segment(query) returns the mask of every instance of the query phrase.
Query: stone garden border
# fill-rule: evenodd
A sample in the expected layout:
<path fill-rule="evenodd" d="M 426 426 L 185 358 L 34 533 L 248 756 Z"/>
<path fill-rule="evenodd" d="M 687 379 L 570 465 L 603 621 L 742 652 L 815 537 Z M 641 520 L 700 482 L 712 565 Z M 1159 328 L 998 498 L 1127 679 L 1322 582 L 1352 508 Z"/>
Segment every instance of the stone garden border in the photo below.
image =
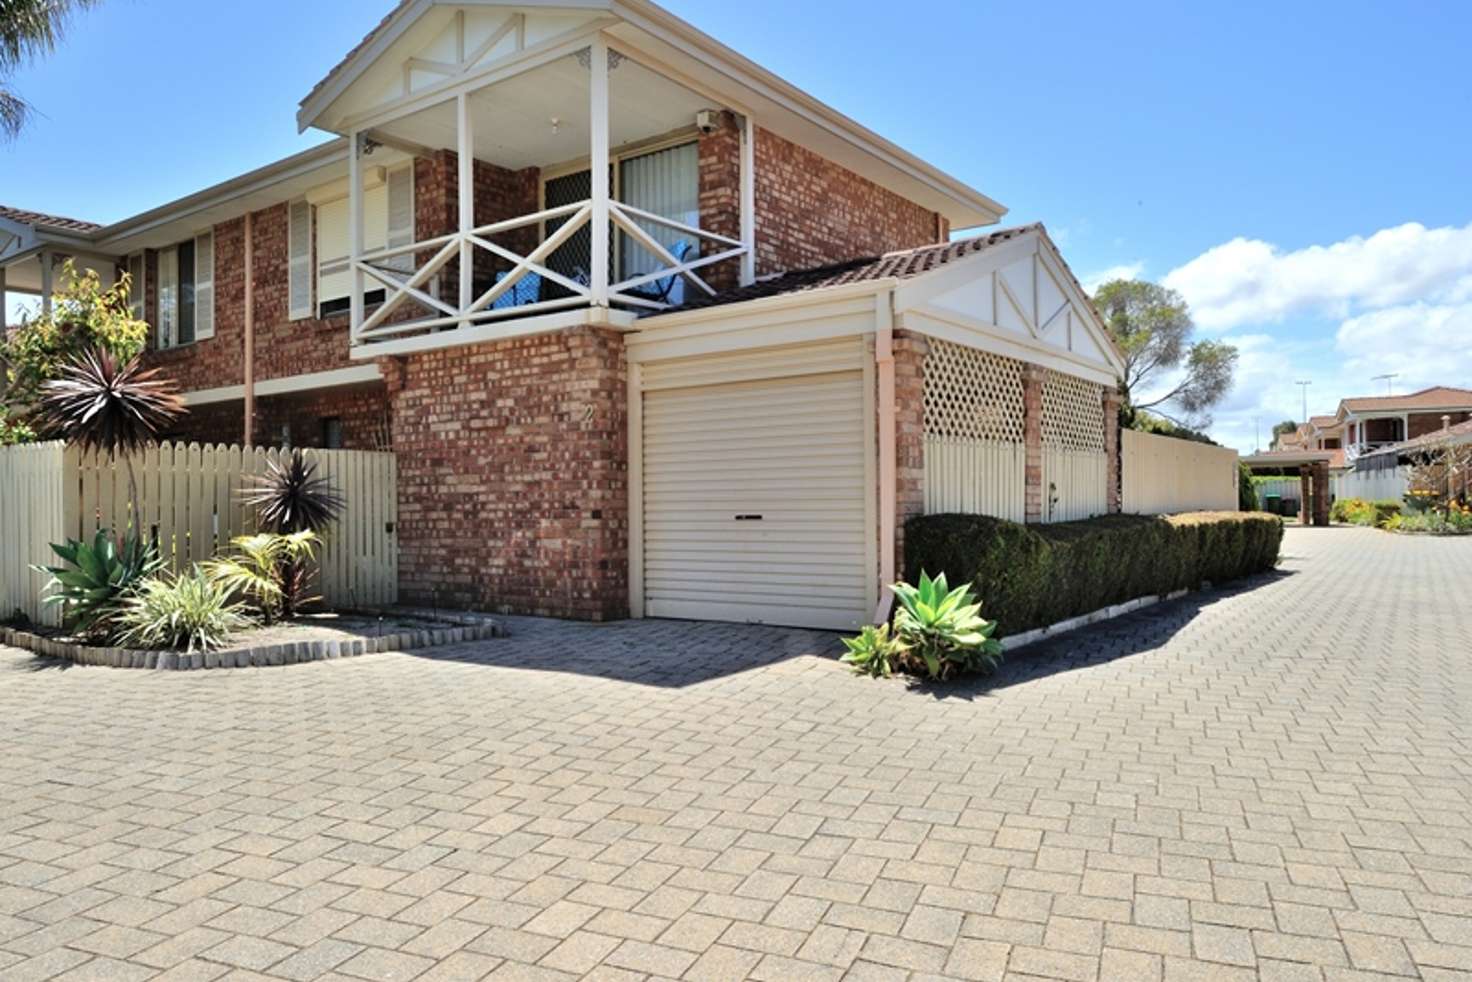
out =
<path fill-rule="evenodd" d="M 450 627 L 392 632 L 377 637 L 276 643 L 223 651 L 189 652 L 127 649 L 86 645 L 45 637 L 20 629 L 0 626 L 0 643 L 83 665 L 164 670 L 182 670 L 279 666 L 394 651 L 408 651 L 506 636 L 504 624 L 480 615 L 439 612 L 420 608 L 392 608 L 395 615 L 443 621 Z"/>

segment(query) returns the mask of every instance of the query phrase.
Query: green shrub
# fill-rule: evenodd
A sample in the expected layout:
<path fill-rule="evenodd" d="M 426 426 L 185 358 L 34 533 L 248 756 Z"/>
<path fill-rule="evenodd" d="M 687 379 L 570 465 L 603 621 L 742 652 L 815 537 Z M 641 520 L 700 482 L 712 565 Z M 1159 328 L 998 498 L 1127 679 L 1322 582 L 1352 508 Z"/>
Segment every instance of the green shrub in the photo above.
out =
<path fill-rule="evenodd" d="M 980 617 L 980 605 L 966 583 L 950 589 L 945 574 L 941 573 L 932 580 L 922 568 L 917 585 L 898 583 L 891 587 L 900 605 L 894 620 L 895 632 L 913 669 L 922 666 L 931 679 L 950 678 L 960 674 L 981 673 L 990 674 L 1002 660 L 1002 647 L 993 637 L 997 625 Z"/>
<path fill-rule="evenodd" d="M 1165 594 L 1209 582 L 1220 583 L 1275 567 L 1284 530 L 1280 519 L 1264 513 L 1219 512 L 1161 516 L 1110 515 L 1077 522 L 1029 526 L 985 516 L 955 515 L 920 516 L 905 525 L 906 572 L 912 578 L 923 568 L 941 571 L 954 582 L 969 582 L 997 624 L 997 637 L 1053 624 L 1132 599 Z"/>
<path fill-rule="evenodd" d="M 71 539 L 64 545 L 51 544 L 51 548 L 65 565 L 32 568 L 52 575 L 47 587 L 52 591 L 42 602 L 62 605 L 64 622 L 85 637 L 108 639 L 114 633 L 119 605 L 132 589 L 163 566 L 156 547 L 131 529 L 118 543 L 108 529 L 99 529 L 91 544 Z"/>
<path fill-rule="evenodd" d="M 887 678 L 891 676 L 905 649 L 901 642 L 890 635 L 890 625 L 886 623 L 878 626 L 865 625 L 857 637 L 842 639 L 847 651 L 839 660 L 852 666 L 855 673 Z"/>
<path fill-rule="evenodd" d="M 223 647 L 231 635 L 251 624 L 240 605 L 231 602 L 229 589 L 196 566 L 190 572 L 174 577 L 155 577 L 144 581 L 122 604 L 119 619 L 122 629 L 118 641 L 127 646 L 203 651 Z"/>
<path fill-rule="evenodd" d="M 1260 503 L 1258 494 L 1251 470 L 1246 463 L 1239 461 L 1239 511 L 1248 512 L 1254 512 L 1260 510 Z"/>
<path fill-rule="evenodd" d="M 1402 511 L 1402 503 L 1394 499 L 1382 499 L 1373 501 L 1357 498 L 1337 499 L 1331 508 L 1330 515 L 1331 521 L 1369 527 L 1383 527 L 1392 516 L 1397 515 Z"/>

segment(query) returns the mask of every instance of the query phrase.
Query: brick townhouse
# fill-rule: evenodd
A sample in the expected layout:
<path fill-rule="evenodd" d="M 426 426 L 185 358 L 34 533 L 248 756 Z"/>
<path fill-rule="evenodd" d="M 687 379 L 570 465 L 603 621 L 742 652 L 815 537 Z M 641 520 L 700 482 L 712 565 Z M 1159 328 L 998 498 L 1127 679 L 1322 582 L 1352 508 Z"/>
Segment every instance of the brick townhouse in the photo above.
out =
<path fill-rule="evenodd" d="M 645 0 L 575 0 L 555 6 L 404 0 L 305 97 L 297 121 L 334 137 L 320 146 L 108 226 L 0 209 L 0 286 L 48 300 L 65 257 L 110 276 L 130 272 L 134 306 L 154 328 L 147 359 L 179 381 L 192 411 L 171 438 L 392 450 L 397 460 L 400 598 L 597 619 L 636 616 L 698 617 L 846 628 L 870 619 L 896 571 L 904 518 L 930 510 L 972 511 L 1046 522 L 1118 510 L 1117 381 L 1122 363 L 1090 303 L 1041 225 L 989 231 L 1006 209 Z"/>

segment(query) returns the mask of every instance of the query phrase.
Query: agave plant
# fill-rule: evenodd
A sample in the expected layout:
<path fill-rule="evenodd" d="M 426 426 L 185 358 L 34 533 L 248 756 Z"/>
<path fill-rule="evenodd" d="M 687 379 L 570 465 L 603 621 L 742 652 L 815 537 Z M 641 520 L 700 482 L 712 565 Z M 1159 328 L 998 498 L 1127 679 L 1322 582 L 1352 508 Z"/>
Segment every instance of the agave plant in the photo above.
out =
<path fill-rule="evenodd" d="M 314 531 L 305 530 L 289 534 L 261 533 L 233 538 L 234 554 L 205 563 L 205 571 L 229 592 L 243 595 L 251 601 L 267 624 L 272 623 L 278 616 L 292 618 L 302 606 L 317 598 L 307 596 L 312 560 L 320 540 Z"/>
<path fill-rule="evenodd" d="M 908 649 L 898 638 L 891 635 L 888 623 L 877 626 L 865 625 L 857 637 L 841 639 L 847 650 L 840 660 L 852 666 L 854 673 L 887 678 L 891 676 L 896 662 Z"/>
<path fill-rule="evenodd" d="M 37 418 L 43 430 L 83 449 L 113 457 L 124 456 L 133 515 L 140 513 L 131 455 L 156 437 L 157 431 L 186 411 L 173 381 L 157 377 L 157 369 L 144 369 L 137 357 L 121 363 L 106 351 L 92 349 L 84 351 L 63 369 L 60 377 L 45 383 Z"/>
<path fill-rule="evenodd" d="M 286 463 L 268 462 L 268 473 L 256 478 L 242 492 L 243 502 L 256 508 L 263 525 L 273 531 L 285 534 L 301 531 L 322 532 L 340 516 L 345 506 L 343 497 L 326 478 L 317 475 L 317 465 L 307 460 L 301 449 L 295 449 Z"/>
<path fill-rule="evenodd" d="M 65 622 L 84 635 L 107 637 L 114 631 L 120 602 L 140 583 L 164 565 L 153 543 L 142 539 L 135 530 L 130 530 L 119 544 L 107 529 L 100 529 L 91 543 L 73 540 L 64 545 L 52 544 L 51 548 L 67 565 L 52 567 L 34 566 L 35 570 L 51 574 L 50 592 L 43 602 L 63 605 Z"/>
<path fill-rule="evenodd" d="M 901 606 L 894 619 L 896 635 L 911 653 L 922 662 L 931 678 L 947 678 L 966 672 L 992 673 L 1002 660 L 1002 646 L 993 636 L 997 625 L 980 617 L 980 606 L 968 584 L 949 589 L 944 572 L 932 580 L 922 571 L 918 585 L 895 583 L 892 589 Z"/>

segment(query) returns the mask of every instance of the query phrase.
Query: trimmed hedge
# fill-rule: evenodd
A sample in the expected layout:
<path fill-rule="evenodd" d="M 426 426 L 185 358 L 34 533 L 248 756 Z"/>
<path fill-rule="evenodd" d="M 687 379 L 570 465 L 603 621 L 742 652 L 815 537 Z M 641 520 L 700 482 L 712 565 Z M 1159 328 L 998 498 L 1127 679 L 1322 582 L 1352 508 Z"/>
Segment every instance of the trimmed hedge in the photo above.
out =
<path fill-rule="evenodd" d="M 916 582 L 922 569 L 933 576 L 943 571 L 952 585 L 972 581 L 986 618 L 998 621 L 998 636 L 1015 634 L 1056 623 L 1126 601 L 1230 580 L 1275 568 L 1284 529 L 1279 517 L 1260 512 L 1204 512 L 1167 516 L 1110 515 L 1076 522 L 1041 525 L 1023 525 L 986 516 L 950 514 L 914 517 L 905 524 L 906 581 Z"/>

